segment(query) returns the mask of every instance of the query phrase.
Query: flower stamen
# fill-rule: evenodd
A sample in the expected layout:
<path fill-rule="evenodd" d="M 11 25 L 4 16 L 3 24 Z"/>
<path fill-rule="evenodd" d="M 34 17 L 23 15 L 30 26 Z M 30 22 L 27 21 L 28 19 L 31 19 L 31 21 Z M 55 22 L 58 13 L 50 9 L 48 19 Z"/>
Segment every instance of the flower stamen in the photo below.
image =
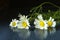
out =
<path fill-rule="evenodd" d="M 25 29 L 27 27 L 27 23 L 26 22 L 22 22 L 22 25 Z"/>
<path fill-rule="evenodd" d="M 45 25 L 43 21 L 40 21 L 39 24 L 41 27 L 45 27 L 43 26 Z"/>

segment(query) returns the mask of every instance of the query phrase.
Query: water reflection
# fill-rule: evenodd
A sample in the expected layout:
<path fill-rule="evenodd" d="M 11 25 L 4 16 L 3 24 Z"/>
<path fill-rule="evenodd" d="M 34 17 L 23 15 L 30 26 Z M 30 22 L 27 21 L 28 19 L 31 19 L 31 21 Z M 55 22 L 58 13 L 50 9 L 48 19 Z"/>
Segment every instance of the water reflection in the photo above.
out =
<path fill-rule="evenodd" d="M 13 28 L 13 32 L 16 32 L 18 34 L 19 38 L 23 40 L 27 39 L 30 35 L 30 34 L 29 30 L 25 29 L 17 29 Z"/>
<path fill-rule="evenodd" d="M 42 40 L 46 38 L 48 34 L 47 30 L 43 30 L 37 29 L 33 32 L 35 32 L 36 37 L 38 37 Z"/>
<path fill-rule="evenodd" d="M 23 29 L 21 29 L 17 31 L 19 37 L 22 38 L 27 39 L 30 35 L 30 34 L 29 30 Z"/>
<path fill-rule="evenodd" d="M 31 39 L 35 40 L 39 39 L 37 40 L 43 40 L 48 39 L 46 38 L 50 35 L 49 34 L 51 35 L 55 33 L 56 31 L 56 29 L 54 28 L 48 28 L 48 30 L 44 30 L 36 29 L 34 31 L 30 31 L 25 29 L 17 29 L 13 28 L 13 31 L 16 32 L 21 40 L 33 40 Z"/>
<path fill-rule="evenodd" d="M 48 28 L 48 30 L 45 30 L 35 29 L 34 34 L 35 32 L 36 37 L 37 37 L 41 40 L 42 40 L 46 39 L 49 34 L 50 34 L 50 35 L 55 33 L 56 31 L 56 29 L 54 28 Z"/>
<path fill-rule="evenodd" d="M 56 28 L 48 28 L 48 32 L 51 34 L 54 34 L 56 32 Z"/>

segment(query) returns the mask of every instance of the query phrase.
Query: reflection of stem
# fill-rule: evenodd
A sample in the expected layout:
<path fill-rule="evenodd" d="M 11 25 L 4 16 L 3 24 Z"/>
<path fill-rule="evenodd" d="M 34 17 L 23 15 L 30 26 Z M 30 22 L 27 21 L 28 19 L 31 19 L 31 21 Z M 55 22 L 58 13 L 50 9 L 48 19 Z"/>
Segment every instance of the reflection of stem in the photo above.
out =
<path fill-rule="evenodd" d="M 48 28 L 48 30 L 50 34 L 54 34 L 56 31 L 56 29 L 54 28 Z"/>
<path fill-rule="evenodd" d="M 45 2 L 39 5 L 40 6 L 35 7 L 29 11 L 33 11 L 33 13 L 37 11 L 38 7 L 40 11 L 41 9 L 42 11 L 42 6 L 45 4 L 50 4 L 60 9 L 60 7 L 50 2 Z M 39 12 L 39 11 L 38 10 L 38 12 Z"/>

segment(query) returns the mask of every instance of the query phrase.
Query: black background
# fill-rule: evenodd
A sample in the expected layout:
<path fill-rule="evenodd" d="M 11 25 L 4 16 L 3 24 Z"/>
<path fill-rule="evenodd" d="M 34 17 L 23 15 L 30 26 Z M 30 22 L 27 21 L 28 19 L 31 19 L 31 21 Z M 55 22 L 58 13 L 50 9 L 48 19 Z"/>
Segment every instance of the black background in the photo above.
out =
<path fill-rule="evenodd" d="M 21 13 L 25 15 L 28 15 L 29 14 L 29 10 L 32 8 L 37 6 L 44 2 L 50 2 L 55 4 L 59 6 L 60 6 L 60 0 L 8 0 L 8 1 L 7 5 L 8 3 L 7 7 L 1 10 L 0 11 L 0 19 L 1 21 L 5 20 L 3 21 L 8 21 L 14 18 L 18 18 L 18 14 Z"/>

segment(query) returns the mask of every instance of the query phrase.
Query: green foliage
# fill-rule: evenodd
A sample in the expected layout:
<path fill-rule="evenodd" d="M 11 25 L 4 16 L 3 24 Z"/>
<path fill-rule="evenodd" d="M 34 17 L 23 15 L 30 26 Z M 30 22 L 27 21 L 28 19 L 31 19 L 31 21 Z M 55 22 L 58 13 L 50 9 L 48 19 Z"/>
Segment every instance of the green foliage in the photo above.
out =
<path fill-rule="evenodd" d="M 47 20 L 50 18 L 48 17 L 52 17 L 56 20 L 54 21 L 60 22 L 60 7 L 55 5 L 55 4 L 49 2 L 45 2 L 40 5 L 31 9 L 30 12 L 33 14 L 29 14 L 30 18 L 30 22 L 33 22 L 35 18 L 38 18 L 36 17 L 40 14 L 42 14 L 43 18 Z M 47 4 L 45 3 L 50 4 L 58 8 L 58 10 L 54 11 L 49 10 L 46 12 L 41 11 L 42 9 L 42 5 Z"/>

